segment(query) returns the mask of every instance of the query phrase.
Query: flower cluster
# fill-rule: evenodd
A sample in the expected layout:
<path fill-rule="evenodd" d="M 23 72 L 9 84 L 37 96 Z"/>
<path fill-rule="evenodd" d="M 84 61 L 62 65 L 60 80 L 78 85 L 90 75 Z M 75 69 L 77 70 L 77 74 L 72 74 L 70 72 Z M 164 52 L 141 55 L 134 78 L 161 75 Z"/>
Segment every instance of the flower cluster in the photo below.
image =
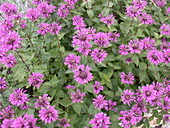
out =
<path fill-rule="evenodd" d="M 30 79 L 29 77 L 28 80 L 29 84 L 38 88 L 40 88 L 40 86 L 44 80 L 41 78 L 44 78 L 44 75 L 40 73 L 36 73 L 32 72 L 32 75 L 29 75 Z"/>

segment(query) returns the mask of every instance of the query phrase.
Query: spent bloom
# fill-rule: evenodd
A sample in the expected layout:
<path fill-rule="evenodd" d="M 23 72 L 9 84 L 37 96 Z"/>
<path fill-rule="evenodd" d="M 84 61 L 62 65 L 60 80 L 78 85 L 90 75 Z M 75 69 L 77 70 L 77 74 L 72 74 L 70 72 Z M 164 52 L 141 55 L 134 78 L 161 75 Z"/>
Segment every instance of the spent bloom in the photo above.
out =
<path fill-rule="evenodd" d="M 9 99 L 9 100 L 12 105 L 21 106 L 25 105 L 26 102 L 29 101 L 28 96 L 29 95 L 25 94 L 26 91 L 22 89 L 18 88 L 20 89 L 14 90 L 14 93 L 10 94 Z"/>
<path fill-rule="evenodd" d="M 147 57 L 152 64 L 158 65 L 159 63 L 164 62 L 163 53 L 163 52 L 156 50 L 151 50 L 150 52 L 149 50 Z"/>
<path fill-rule="evenodd" d="M 80 63 L 80 58 L 81 60 L 80 56 L 76 56 L 75 54 L 68 54 L 67 58 L 66 56 L 65 59 L 64 65 L 68 65 L 68 68 L 71 69 L 75 69 Z"/>
<path fill-rule="evenodd" d="M 115 16 L 114 18 L 113 14 L 108 15 L 104 17 L 103 18 L 102 14 L 99 14 L 98 18 L 99 17 L 100 17 L 100 21 L 108 25 L 109 26 L 111 26 L 114 22 Z"/>
<path fill-rule="evenodd" d="M 52 121 L 56 121 L 58 118 L 58 113 L 59 111 L 55 109 L 55 106 L 51 106 L 49 105 L 45 107 L 40 108 L 42 109 L 40 110 L 39 111 L 39 115 L 38 115 L 43 122 L 45 122 L 46 125 L 48 123 L 49 125 Z"/>
<path fill-rule="evenodd" d="M 87 65 L 88 66 L 82 65 L 78 66 L 77 67 L 73 72 L 74 74 L 74 80 L 79 83 L 82 84 L 89 83 L 87 82 L 92 81 L 93 75 L 92 77 L 92 73 L 90 73 L 91 68 Z"/>
<path fill-rule="evenodd" d="M 153 24 L 154 22 L 153 18 L 148 14 L 146 13 L 142 13 L 141 16 L 138 17 L 140 20 L 142 24 Z"/>
<path fill-rule="evenodd" d="M 97 49 L 95 49 L 91 52 L 91 56 L 93 60 L 97 63 L 102 63 L 102 62 L 106 57 L 108 54 L 106 53 L 107 52 L 101 49 L 95 48 Z"/>
<path fill-rule="evenodd" d="M 125 84 L 133 84 L 134 82 L 133 83 L 134 77 L 130 71 L 127 76 L 124 72 L 121 72 L 120 79 L 121 77 L 121 82 Z"/>
<path fill-rule="evenodd" d="M 94 93 L 96 93 L 96 94 L 100 93 L 100 91 L 104 89 L 104 88 L 99 81 L 95 81 L 95 84 L 93 86 Z"/>
<path fill-rule="evenodd" d="M 73 103 L 78 103 L 82 101 L 85 95 L 85 93 L 81 93 L 79 89 L 77 89 L 76 92 L 71 93 L 71 98 Z"/>
<path fill-rule="evenodd" d="M 43 81 L 44 75 L 40 73 L 36 73 L 32 72 L 32 75 L 29 75 L 30 79 L 29 77 L 28 80 L 29 84 L 38 88 L 40 88 L 40 86 L 44 80 Z"/>
<path fill-rule="evenodd" d="M 6 83 L 5 78 L 0 77 L 0 89 L 5 89 L 9 87 L 6 85 Z"/>
<path fill-rule="evenodd" d="M 70 127 L 72 125 L 68 124 L 69 120 L 65 118 L 62 119 L 57 119 L 61 122 L 57 125 L 60 126 L 64 127 L 62 128 Z"/>
<path fill-rule="evenodd" d="M 107 116 L 106 113 L 100 112 L 101 113 L 97 113 L 94 118 L 95 119 L 90 120 L 90 122 L 89 123 L 93 125 L 92 128 L 109 128 L 110 127 L 109 124 L 111 124 L 110 119 L 109 121 L 110 117 Z"/>
<path fill-rule="evenodd" d="M 40 107 L 44 107 L 50 105 L 49 101 L 50 99 L 50 97 L 48 97 L 48 94 L 43 94 L 43 96 L 39 96 L 38 100 L 37 98 L 36 100 L 34 109 L 35 108 Z"/>
<path fill-rule="evenodd" d="M 100 94 L 95 98 L 97 99 L 93 99 L 94 102 L 93 103 L 96 108 L 100 109 L 105 108 L 106 105 L 107 107 L 107 100 L 104 100 L 105 96 L 104 96 Z"/>
<path fill-rule="evenodd" d="M 128 104 L 130 107 L 131 102 L 134 101 L 135 97 L 133 96 L 134 94 L 135 93 L 130 90 L 126 89 L 125 89 L 121 97 L 121 98 L 123 102 L 123 104 Z"/>
<path fill-rule="evenodd" d="M 164 24 L 160 27 L 161 31 L 160 34 L 161 32 L 161 34 L 170 36 L 170 25 L 168 24 L 169 25 Z"/>

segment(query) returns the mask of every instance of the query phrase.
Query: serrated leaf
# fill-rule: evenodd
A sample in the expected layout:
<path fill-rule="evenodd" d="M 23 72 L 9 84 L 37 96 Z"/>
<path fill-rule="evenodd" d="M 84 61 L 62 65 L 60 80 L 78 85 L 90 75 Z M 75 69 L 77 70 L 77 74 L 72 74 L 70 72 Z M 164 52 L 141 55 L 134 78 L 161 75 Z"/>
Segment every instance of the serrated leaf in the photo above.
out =
<path fill-rule="evenodd" d="M 94 14 L 92 9 L 88 10 L 87 9 L 87 13 L 90 18 L 91 18 L 95 15 Z"/>

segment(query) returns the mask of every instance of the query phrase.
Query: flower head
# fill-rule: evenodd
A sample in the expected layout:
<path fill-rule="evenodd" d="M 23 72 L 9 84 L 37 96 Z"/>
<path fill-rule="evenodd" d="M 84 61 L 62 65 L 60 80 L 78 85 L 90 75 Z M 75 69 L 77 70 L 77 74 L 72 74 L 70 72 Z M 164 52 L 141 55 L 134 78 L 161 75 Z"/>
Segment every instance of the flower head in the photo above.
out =
<path fill-rule="evenodd" d="M 108 25 L 109 26 L 111 26 L 114 22 L 115 16 L 114 18 L 113 14 L 108 15 L 105 17 L 101 16 L 103 15 L 101 14 L 98 16 L 100 17 L 100 21 Z"/>
<path fill-rule="evenodd" d="M 63 128 L 70 127 L 72 125 L 68 124 L 69 120 L 65 118 L 62 119 L 59 119 L 60 123 L 59 122 L 58 126 L 63 126 Z"/>
<path fill-rule="evenodd" d="M 37 32 L 43 35 L 47 35 L 45 34 L 48 33 L 50 30 L 50 24 L 46 23 L 42 23 L 39 25 L 37 26 L 41 29 L 37 30 Z"/>
<path fill-rule="evenodd" d="M 102 63 L 102 62 L 106 57 L 108 54 L 106 53 L 107 52 L 101 49 L 95 48 L 97 49 L 95 49 L 91 52 L 91 56 L 93 59 L 93 61 L 94 59 L 96 63 L 99 62 L 97 63 Z"/>
<path fill-rule="evenodd" d="M 140 20 L 142 24 L 153 24 L 154 22 L 153 18 L 148 14 L 146 13 L 142 13 L 141 16 L 138 17 Z"/>
<path fill-rule="evenodd" d="M 133 100 L 134 102 L 135 97 L 133 96 L 134 94 L 135 93 L 130 90 L 126 89 L 125 89 L 123 94 L 122 94 L 121 98 L 123 102 L 123 104 L 127 104 L 130 105 Z"/>
<path fill-rule="evenodd" d="M 38 19 L 40 15 L 40 14 L 37 9 L 33 9 L 31 8 L 27 10 L 26 16 L 32 21 L 34 21 L 38 20 Z"/>
<path fill-rule="evenodd" d="M 50 105 L 50 104 L 48 100 L 51 98 L 47 96 L 49 95 L 48 94 L 43 94 L 43 96 L 39 96 L 38 100 L 37 98 L 36 100 L 34 109 L 35 108 L 40 107 L 44 107 Z"/>
<path fill-rule="evenodd" d="M 110 127 L 109 124 L 111 124 L 110 119 L 109 121 L 110 117 L 107 116 L 106 113 L 101 112 L 97 114 L 96 114 L 94 118 L 95 119 L 90 120 L 90 122 L 88 123 L 93 124 L 93 127 L 91 128 L 109 128 Z"/>
<path fill-rule="evenodd" d="M 5 89 L 9 87 L 6 85 L 6 81 L 4 80 L 5 78 L 0 77 L 0 89 Z"/>
<path fill-rule="evenodd" d="M 43 122 L 45 122 L 46 125 L 48 123 L 49 125 L 52 121 L 56 121 L 58 118 L 58 113 L 59 111 L 55 109 L 55 106 L 51 106 L 49 105 L 45 107 L 40 108 L 42 109 L 40 110 L 39 111 L 39 115 L 38 115 Z"/>
<path fill-rule="evenodd" d="M 71 98 L 73 103 L 78 103 L 82 101 L 85 95 L 85 93 L 81 93 L 79 89 L 77 89 L 76 92 L 71 93 Z"/>
<path fill-rule="evenodd" d="M 104 88 L 99 81 L 95 81 L 95 85 L 93 85 L 94 93 L 98 94 L 99 93 L 101 92 L 99 91 L 104 89 Z"/>
<path fill-rule="evenodd" d="M 148 52 L 147 58 L 149 59 L 151 63 L 157 65 L 162 62 L 164 62 L 163 52 L 156 50 L 152 50 Z"/>
<path fill-rule="evenodd" d="M 58 24 L 60 23 L 52 23 L 49 31 L 52 35 L 56 34 L 55 35 L 59 34 L 60 31 L 62 27 Z"/>
<path fill-rule="evenodd" d="M 123 71 L 120 76 L 121 80 L 122 83 L 127 84 L 133 84 L 134 82 L 133 83 L 134 77 L 130 71 L 127 76 Z"/>
<path fill-rule="evenodd" d="M 99 47 L 105 47 L 109 45 L 110 44 L 109 41 L 110 40 L 108 34 L 103 32 L 98 32 L 96 35 L 95 33 L 94 42 L 95 43 L 99 45 Z"/>
<path fill-rule="evenodd" d="M 0 111 L 0 115 L 1 115 L 0 119 L 10 119 L 14 117 L 14 109 L 13 111 L 12 106 L 9 106 L 5 108 Z"/>
<path fill-rule="evenodd" d="M 161 31 L 160 34 L 161 32 L 161 34 L 170 36 L 170 25 L 168 24 L 169 25 L 164 24 L 160 27 Z"/>
<path fill-rule="evenodd" d="M 93 104 L 94 104 L 96 108 L 101 109 L 108 105 L 107 102 L 108 101 L 103 99 L 106 97 L 100 94 L 96 97 L 97 98 L 92 100 L 94 101 Z"/>
<path fill-rule="evenodd" d="M 40 88 L 40 86 L 44 80 L 43 81 L 44 75 L 40 73 L 36 73 L 32 72 L 32 75 L 29 75 L 30 79 L 29 77 L 28 80 L 29 84 L 38 88 Z"/>
<path fill-rule="evenodd" d="M 68 54 L 67 58 L 66 56 L 65 59 L 64 65 L 68 65 L 68 68 L 71 69 L 75 69 L 80 63 L 80 58 L 81 60 L 80 56 L 76 56 L 75 54 Z"/>
<path fill-rule="evenodd" d="M 27 91 L 23 91 L 25 90 L 18 88 L 20 89 L 14 90 L 14 93 L 10 94 L 9 99 L 10 103 L 13 105 L 19 106 L 23 106 L 28 100 L 29 102 L 28 95 L 24 93 Z"/>
<path fill-rule="evenodd" d="M 2 57 L 2 59 L 0 59 L 0 60 L 3 65 L 4 63 L 7 68 L 11 68 L 15 66 L 17 63 L 15 57 L 11 52 L 10 54 L 6 54 L 8 55 Z"/>
<path fill-rule="evenodd" d="M 73 71 L 74 73 L 74 80 L 77 80 L 75 81 L 81 84 L 83 84 L 87 83 L 92 80 L 93 77 L 91 73 L 90 72 L 91 68 L 87 65 L 85 68 L 85 65 L 79 65 L 81 66 L 77 66 L 77 68 Z"/>

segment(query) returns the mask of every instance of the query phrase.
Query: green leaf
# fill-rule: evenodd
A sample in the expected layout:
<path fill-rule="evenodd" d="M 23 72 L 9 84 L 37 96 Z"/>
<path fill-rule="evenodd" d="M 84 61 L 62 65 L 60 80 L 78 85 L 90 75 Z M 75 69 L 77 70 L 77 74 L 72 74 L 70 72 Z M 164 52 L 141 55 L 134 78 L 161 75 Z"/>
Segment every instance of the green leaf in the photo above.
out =
<path fill-rule="evenodd" d="M 132 55 L 132 59 L 134 63 L 138 66 L 139 64 L 139 59 L 135 54 L 133 57 Z"/>
<path fill-rule="evenodd" d="M 147 75 L 145 71 L 141 71 L 140 73 L 139 71 L 139 75 L 140 83 L 146 79 Z"/>
<path fill-rule="evenodd" d="M 114 92 L 110 91 L 104 91 L 102 92 L 110 97 L 114 97 Z"/>
<path fill-rule="evenodd" d="M 75 103 L 71 106 L 73 106 L 74 111 L 80 115 L 82 106 L 81 103 Z"/>
<path fill-rule="evenodd" d="M 147 66 L 145 63 L 141 62 L 139 64 L 139 69 L 142 70 L 146 70 Z"/>
<path fill-rule="evenodd" d="M 92 18 L 94 15 L 93 10 L 91 9 L 89 10 L 87 10 L 88 17 L 89 16 L 92 20 Z"/>

